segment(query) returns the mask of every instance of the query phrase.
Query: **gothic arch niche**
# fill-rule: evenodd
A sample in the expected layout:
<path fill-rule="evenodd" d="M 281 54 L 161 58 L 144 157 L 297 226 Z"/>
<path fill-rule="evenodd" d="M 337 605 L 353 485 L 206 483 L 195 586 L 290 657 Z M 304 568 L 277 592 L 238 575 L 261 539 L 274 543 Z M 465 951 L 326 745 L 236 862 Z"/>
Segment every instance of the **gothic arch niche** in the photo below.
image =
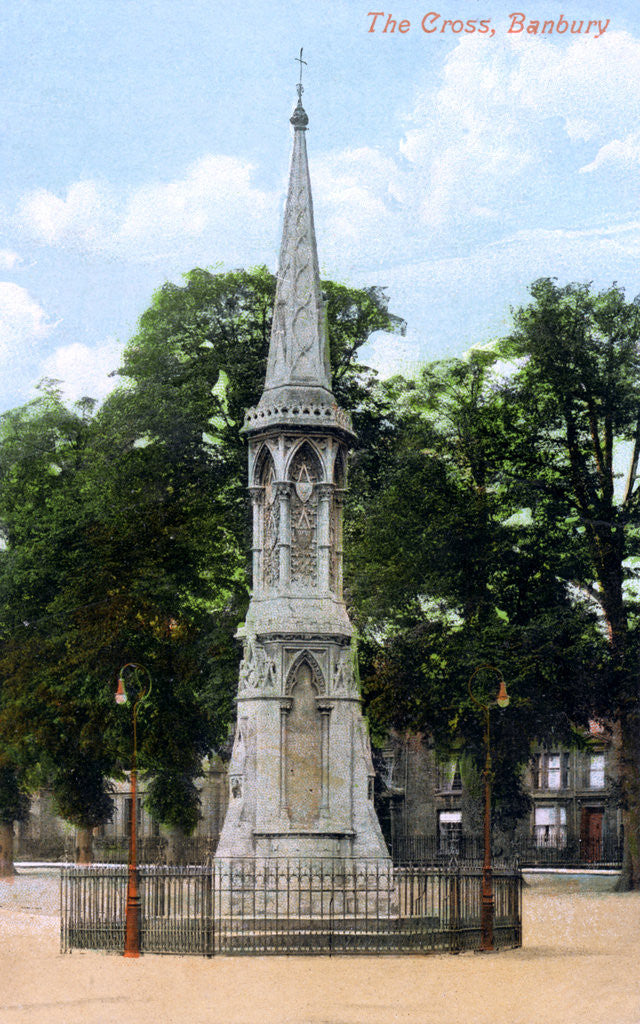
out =
<path fill-rule="evenodd" d="M 273 462 L 273 456 L 270 448 L 267 444 L 263 442 L 255 454 L 252 465 L 249 472 L 249 484 L 252 485 L 262 486 L 265 473 L 265 466 L 269 461 Z"/>
<path fill-rule="evenodd" d="M 280 511 L 275 488 L 275 466 L 270 452 L 265 446 L 260 453 L 256 465 L 256 478 L 263 490 L 262 515 L 262 569 L 264 587 L 276 587 L 279 580 L 279 543 Z"/>
<path fill-rule="evenodd" d="M 329 518 L 329 539 L 330 547 L 329 570 L 329 587 L 335 594 L 341 594 L 342 563 L 342 495 L 346 482 L 346 461 L 344 449 L 340 448 L 335 458 L 333 479 L 334 487 L 331 498 Z"/>
<path fill-rule="evenodd" d="M 346 482 L 346 466 L 345 453 L 343 448 L 340 448 L 336 456 L 334 466 L 334 483 L 337 488 L 344 489 Z"/>
<path fill-rule="evenodd" d="M 292 584 L 315 585 L 318 577 L 317 548 L 318 495 L 316 485 L 323 477 L 320 461 L 312 445 L 305 441 L 295 453 L 289 466 L 288 478 L 293 485 L 291 495 L 291 580 Z"/>
<path fill-rule="evenodd" d="M 286 731 L 286 801 L 290 822 L 294 825 L 311 826 L 317 822 L 320 815 L 322 796 L 322 725 L 316 699 L 321 688 L 310 661 L 305 657 L 298 661 L 291 673 L 287 688 L 292 698 L 291 708 L 287 716 Z"/>

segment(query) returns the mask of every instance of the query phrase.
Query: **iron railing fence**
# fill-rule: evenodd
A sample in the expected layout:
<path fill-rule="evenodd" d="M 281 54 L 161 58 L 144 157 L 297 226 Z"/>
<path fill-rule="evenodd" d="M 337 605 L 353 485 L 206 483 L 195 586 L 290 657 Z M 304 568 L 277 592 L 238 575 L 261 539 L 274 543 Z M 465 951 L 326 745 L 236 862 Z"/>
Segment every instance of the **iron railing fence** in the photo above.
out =
<path fill-rule="evenodd" d="M 64 862 L 73 861 L 75 856 L 75 837 L 72 833 L 64 836 L 54 837 L 48 837 L 44 839 L 29 836 L 25 837 L 19 837 L 15 846 L 15 861 L 21 861 Z"/>
<path fill-rule="evenodd" d="M 479 949 L 482 873 L 479 867 L 408 865 L 394 868 L 388 860 L 250 858 L 218 861 L 198 866 L 145 865 L 138 869 L 141 904 L 140 934 L 141 952 L 192 954 L 306 954 L 433 952 Z M 103 865 L 83 868 L 69 865 L 61 873 L 61 950 L 90 949 L 122 952 L 124 944 L 127 872 L 123 867 Z M 495 947 L 502 948 L 521 946 L 521 873 L 516 870 L 493 871 Z"/>
<path fill-rule="evenodd" d="M 622 865 L 623 849 L 622 840 L 612 836 L 606 836 L 599 839 L 582 839 L 575 837 L 567 837 L 560 843 L 546 843 L 531 839 L 518 841 L 514 847 L 522 867 L 547 867 L 592 869 L 597 868 L 617 869 Z"/>
<path fill-rule="evenodd" d="M 453 859 L 474 864 L 483 862 L 483 842 L 482 837 L 459 835 L 454 838 L 449 836 L 410 834 L 396 834 L 391 841 L 391 854 L 393 862 L 398 865 L 409 864 L 448 865 Z"/>
<path fill-rule="evenodd" d="M 194 865 L 205 864 L 214 856 L 219 840 L 219 834 L 200 836 L 182 837 L 172 842 L 165 836 L 145 836 L 137 838 L 137 859 L 139 863 L 155 864 Z M 123 835 L 115 837 L 96 837 L 93 842 L 93 853 L 95 862 L 120 864 L 128 862 L 129 848 L 129 838 Z"/>
<path fill-rule="evenodd" d="M 393 862 L 397 865 L 409 864 L 444 865 L 460 864 L 469 868 L 482 866 L 484 857 L 484 845 L 482 837 L 472 836 L 458 836 L 453 840 L 447 837 L 445 842 L 439 835 L 396 835 L 391 842 L 391 854 Z M 494 844 L 492 851 L 492 863 L 494 867 L 505 869 L 516 867 L 518 863 L 517 854 L 512 848 Z"/>
<path fill-rule="evenodd" d="M 590 840 L 573 837 L 563 837 L 561 842 L 543 842 L 533 837 L 524 837 L 511 842 L 496 842 L 493 847 L 492 858 L 494 865 L 505 867 L 517 864 L 521 867 L 593 868 L 606 868 L 615 869 L 621 867 L 623 847 L 622 841 L 616 837 L 604 837 L 600 839 Z M 393 837 L 391 844 L 391 855 L 395 865 L 405 864 L 444 865 L 456 860 L 464 864 L 481 864 L 483 859 L 483 839 L 475 836 L 459 836 L 453 841 L 437 835 L 409 835 L 399 834 Z"/>
<path fill-rule="evenodd" d="M 219 840 L 219 834 L 201 836 L 181 837 L 172 843 L 166 836 L 142 836 L 137 838 L 137 859 L 139 863 L 158 864 L 205 864 L 214 856 Z M 60 862 L 74 862 L 76 853 L 76 837 L 72 834 L 64 837 L 42 841 L 35 839 L 22 840 L 18 845 L 16 860 L 30 860 Z M 91 842 L 94 862 L 109 864 L 127 864 L 129 855 L 129 838 L 124 835 L 106 837 L 94 837 Z"/>

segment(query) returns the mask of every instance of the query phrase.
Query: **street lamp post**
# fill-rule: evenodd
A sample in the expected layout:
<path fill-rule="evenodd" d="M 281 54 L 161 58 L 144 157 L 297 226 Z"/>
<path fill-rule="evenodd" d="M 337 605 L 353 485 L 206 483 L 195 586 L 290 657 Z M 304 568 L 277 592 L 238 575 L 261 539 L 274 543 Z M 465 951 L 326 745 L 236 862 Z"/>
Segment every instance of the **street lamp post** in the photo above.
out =
<path fill-rule="evenodd" d="M 144 666 L 136 663 L 127 663 L 120 669 L 115 699 L 117 704 L 125 704 L 129 702 L 124 677 L 126 670 L 131 670 L 136 679 L 136 687 L 132 694 L 133 744 L 131 769 L 130 773 L 131 785 L 131 804 L 132 808 L 129 841 L 129 856 L 125 924 L 125 934 L 124 957 L 140 957 L 140 902 L 137 857 L 137 717 L 140 704 L 146 700 L 151 690 L 152 682 L 150 674 Z M 139 680 L 139 672 L 146 673 L 147 685 L 141 684 Z"/>
<path fill-rule="evenodd" d="M 490 705 L 478 699 L 472 692 L 472 683 L 476 675 L 483 670 L 491 670 L 499 676 L 500 682 L 496 703 L 501 709 L 509 705 L 509 700 L 504 679 L 500 670 L 489 664 L 482 664 L 475 669 L 468 682 L 469 694 L 474 703 L 482 709 L 484 716 L 484 731 L 485 765 L 483 774 L 484 788 L 484 848 L 481 909 L 481 932 L 480 951 L 494 951 L 493 930 L 494 911 L 491 856 L 491 780 L 492 776 L 490 734 Z"/>

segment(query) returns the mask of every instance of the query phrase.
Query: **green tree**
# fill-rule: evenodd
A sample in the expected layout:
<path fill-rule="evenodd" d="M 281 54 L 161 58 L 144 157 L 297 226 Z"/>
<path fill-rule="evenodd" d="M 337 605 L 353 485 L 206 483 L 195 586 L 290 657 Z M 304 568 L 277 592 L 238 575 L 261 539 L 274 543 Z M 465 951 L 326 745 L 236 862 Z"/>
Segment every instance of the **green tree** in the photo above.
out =
<path fill-rule="evenodd" d="M 248 537 L 244 440 L 239 433 L 245 409 L 256 402 L 263 383 L 276 281 L 264 268 L 216 275 L 200 269 L 186 275 L 185 286 L 166 285 L 158 291 L 125 352 L 119 386 L 96 412 L 88 401 L 70 412 L 51 383 L 39 401 L 5 416 L 0 426 L 0 518 L 7 547 L 0 558 L 0 625 L 4 641 L 0 661 L 4 682 L 0 721 L 0 735 L 17 737 L 21 757 L 52 780 L 58 807 L 85 831 L 109 815 L 108 776 L 118 777 L 130 765 L 131 717 L 115 706 L 113 696 L 119 666 L 128 661 L 144 664 L 153 679 L 153 695 L 139 720 L 139 766 L 151 776 L 150 806 L 169 825 L 191 829 L 197 820 L 198 800 L 194 782 L 206 753 L 225 740 L 235 691 L 238 655 L 232 638 L 248 599 Z M 389 325 L 384 298 L 378 290 L 356 290 L 325 283 L 332 358 L 339 401 L 361 401 L 372 377 L 354 363 L 355 352 L 373 330 Z"/>
<path fill-rule="evenodd" d="M 505 484 L 504 465 L 517 414 L 496 385 L 491 353 L 476 352 L 469 359 L 426 366 L 415 382 L 392 381 L 381 389 L 388 403 L 393 436 L 373 487 L 360 493 L 361 515 L 350 526 L 350 565 L 356 621 L 365 638 L 363 682 L 370 713 L 381 732 L 390 725 L 409 726 L 432 734 L 441 753 L 460 741 L 477 771 L 483 765 L 482 721 L 468 691 L 468 681 L 479 664 L 495 665 L 506 679 L 512 703 L 494 732 L 495 797 L 504 826 L 528 806 L 520 782 L 533 737 L 573 741 L 576 725 L 587 725 L 600 643 L 594 612 L 572 599 L 547 558 L 544 538 L 531 518 L 523 514 L 519 494 Z M 479 675 L 474 688 L 484 700 L 493 697 L 497 688 L 495 673 Z"/>
<path fill-rule="evenodd" d="M 532 302 L 515 313 L 513 330 L 500 347 L 501 355 L 516 362 L 517 369 L 503 393 L 517 413 L 510 456 L 510 483 L 548 541 L 545 554 L 554 574 L 596 610 L 606 630 L 608 645 L 606 664 L 594 711 L 612 723 L 617 747 L 624 817 L 625 855 L 621 887 L 640 888 L 640 734 L 638 652 L 638 556 L 640 552 L 640 494 L 637 478 L 640 438 L 640 298 L 628 303 L 617 286 L 595 294 L 588 285 L 559 286 L 551 279 L 541 279 L 531 286 Z"/>
<path fill-rule="evenodd" d="M 4 757 L 12 762 L 14 776 L 29 779 L 31 788 L 53 777 L 54 796 L 59 795 L 60 774 L 53 771 L 62 758 L 72 760 L 82 774 L 95 769 L 91 756 L 102 724 L 97 713 L 87 714 L 77 693 L 67 706 L 60 700 L 60 682 L 54 673 L 59 665 L 64 672 L 64 622 L 48 611 L 77 555 L 77 538 L 83 526 L 76 515 L 80 505 L 75 484 L 88 437 L 90 404 L 75 413 L 65 409 L 53 385 L 47 384 L 40 400 L 4 416 L 0 428 L 1 517 L 4 548 L 0 556 L 0 679 L 0 725 Z M 0 811 L 6 818 L 19 816 L 10 792 L 0 792 Z M 101 810 L 107 817 L 111 807 L 106 792 Z"/>

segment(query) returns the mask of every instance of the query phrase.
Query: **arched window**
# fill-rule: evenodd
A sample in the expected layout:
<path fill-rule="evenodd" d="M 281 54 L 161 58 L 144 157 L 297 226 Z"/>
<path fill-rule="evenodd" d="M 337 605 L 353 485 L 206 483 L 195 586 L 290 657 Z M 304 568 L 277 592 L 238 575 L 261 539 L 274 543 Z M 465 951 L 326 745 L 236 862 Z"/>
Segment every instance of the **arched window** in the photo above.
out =
<path fill-rule="evenodd" d="M 329 518 L 329 536 L 330 548 L 329 571 L 329 584 L 332 591 L 339 595 L 341 591 L 342 551 L 342 491 L 345 486 L 346 477 L 345 454 L 341 449 L 337 455 L 334 467 L 334 488 L 331 499 Z"/>

